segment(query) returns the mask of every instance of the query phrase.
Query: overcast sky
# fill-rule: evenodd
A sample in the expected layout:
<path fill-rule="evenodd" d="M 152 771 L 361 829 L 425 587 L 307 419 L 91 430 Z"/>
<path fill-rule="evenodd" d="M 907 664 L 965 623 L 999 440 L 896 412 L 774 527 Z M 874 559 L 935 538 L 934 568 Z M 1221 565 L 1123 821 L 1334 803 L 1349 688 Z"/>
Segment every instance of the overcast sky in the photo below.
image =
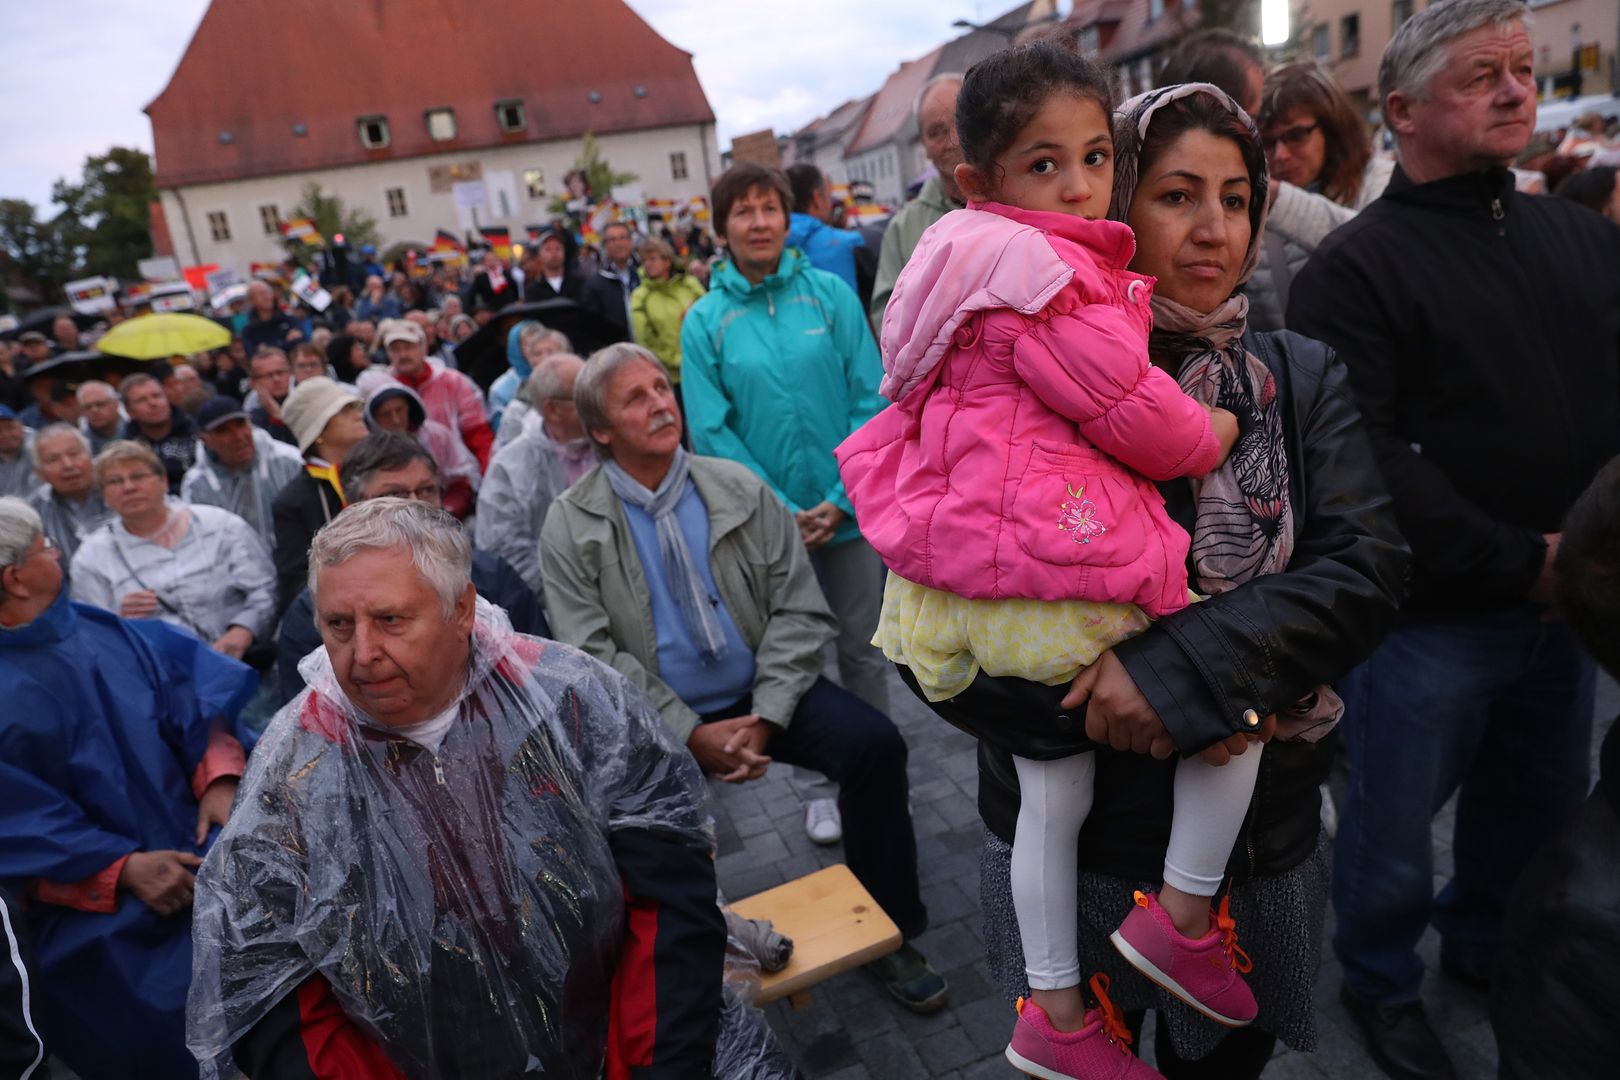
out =
<path fill-rule="evenodd" d="M 0 198 L 19 197 L 44 205 L 56 178 L 80 176 L 83 159 L 118 144 L 152 150 L 150 126 L 142 108 L 162 90 L 208 4 L 206 0 L 0 0 L 0 40 L 6 43 L 0 81 Z M 918 58 L 958 33 L 952 20 L 987 21 L 1016 5 L 1017 0 L 630 0 L 631 6 L 670 42 L 694 54 L 697 71 L 717 116 L 720 146 L 728 146 L 733 135 L 770 127 L 780 132 L 790 131 L 850 98 L 872 93 L 901 61 Z"/>

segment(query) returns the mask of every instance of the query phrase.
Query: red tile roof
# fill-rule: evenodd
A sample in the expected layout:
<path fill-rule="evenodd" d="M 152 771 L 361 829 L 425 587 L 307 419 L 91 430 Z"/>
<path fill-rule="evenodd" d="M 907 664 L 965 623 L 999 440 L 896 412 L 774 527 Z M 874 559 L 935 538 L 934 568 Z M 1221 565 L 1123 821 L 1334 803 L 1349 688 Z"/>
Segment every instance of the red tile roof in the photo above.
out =
<path fill-rule="evenodd" d="M 163 187 L 319 169 L 572 137 L 713 122 L 714 114 L 693 69 L 691 55 L 666 41 L 620 0 L 279 0 L 213 0 L 165 89 L 146 109 L 153 126 L 157 185 Z M 356 120 L 382 114 L 389 121 L 390 145 L 378 151 L 361 147 Z M 424 113 L 444 106 L 455 109 L 457 138 L 437 143 L 429 139 Z M 526 131 L 502 133 L 493 106 L 504 100 L 521 100 L 528 118 Z"/>
<path fill-rule="evenodd" d="M 918 60 L 905 62 L 891 74 L 873 98 L 860 128 L 845 150 L 845 157 L 857 155 L 887 143 L 894 138 L 911 115 L 916 96 L 932 75 L 943 46 Z"/>

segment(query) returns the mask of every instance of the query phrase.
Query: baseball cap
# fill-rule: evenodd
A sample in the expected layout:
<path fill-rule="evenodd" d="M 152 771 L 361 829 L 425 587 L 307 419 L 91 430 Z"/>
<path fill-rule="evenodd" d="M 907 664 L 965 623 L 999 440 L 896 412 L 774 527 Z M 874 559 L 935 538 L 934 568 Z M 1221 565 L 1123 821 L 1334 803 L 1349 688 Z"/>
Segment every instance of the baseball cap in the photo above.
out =
<path fill-rule="evenodd" d="M 228 421 L 239 419 L 248 420 L 248 415 L 239 403 L 225 396 L 215 396 L 203 404 L 197 414 L 197 424 L 201 431 L 212 431 Z"/>
<path fill-rule="evenodd" d="M 379 332 L 380 343 L 385 347 L 393 341 L 406 340 L 422 344 L 426 343 L 425 335 L 421 327 L 407 319 L 392 319 L 384 322 Z"/>
<path fill-rule="evenodd" d="M 44 343 L 48 343 L 49 339 L 42 332 L 35 330 L 31 330 L 20 334 L 17 339 L 20 344 Z"/>

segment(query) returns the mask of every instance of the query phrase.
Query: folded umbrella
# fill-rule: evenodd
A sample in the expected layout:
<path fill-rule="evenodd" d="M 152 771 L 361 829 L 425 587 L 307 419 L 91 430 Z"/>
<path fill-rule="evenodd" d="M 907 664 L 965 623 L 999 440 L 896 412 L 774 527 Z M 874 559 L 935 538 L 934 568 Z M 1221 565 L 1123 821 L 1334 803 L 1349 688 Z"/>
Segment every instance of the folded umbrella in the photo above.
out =
<path fill-rule="evenodd" d="M 141 360 L 161 359 L 224 347 L 230 343 L 231 334 L 212 319 L 180 312 L 149 314 L 125 321 L 114 327 L 98 340 L 97 347 L 103 353 Z"/>

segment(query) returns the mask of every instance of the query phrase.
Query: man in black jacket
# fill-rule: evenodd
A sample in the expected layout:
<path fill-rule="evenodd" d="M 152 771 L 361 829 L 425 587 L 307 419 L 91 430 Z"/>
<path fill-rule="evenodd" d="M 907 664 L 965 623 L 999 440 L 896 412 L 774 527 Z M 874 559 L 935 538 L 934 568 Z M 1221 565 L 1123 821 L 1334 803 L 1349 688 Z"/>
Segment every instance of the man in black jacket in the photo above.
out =
<path fill-rule="evenodd" d="M 548 230 L 525 252 L 524 271 L 524 301 L 530 303 L 562 298 L 582 303 L 586 280 L 568 260 L 565 242 L 557 232 Z"/>
<path fill-rule="evenodd" d="M 638 265 L 633 254 L 633 241 L 628 224 L 615 222 L 602 227 L 603 257 L 599 271 L 585 282 L 583 306 L 606 319 L 622 331 L 624 340 L 632 340 L 629 297 L 640 284 Z"/>
<path fill-rule="evenodd" d="M 1601 465 L 1620 448 L 1620 230 L 1566 202 L 1518 195 L 1508 166 L 1533 132 L 1536 102 L 1531 43 L 1517 0 L 1448 0 L 1405 22 L 1381 60 L 1379 81 L 1385 119 L 1399 140 L 1401 164 L 1383 197 L 1328 238 L 1293 284 L 1287 325 L 1338 349 L 1415 559 L 1411 595 L 1400 626 L 1366 664 L 1341 685 L 1352 773 L 1335 852 L 1336 951 L 1344 967 L 1345 998 L 1381 1068 L 1395 1077 L 1452 1077 L 1452 1065 L 1423 1012 L 1419 994 L 1424 968 L 1415 947 L 1432 918 L 1442 935 L 1441 967 L 1477 983 L 1491 972 L 1505 903 L 1526 861 L 1586 793 L 1594 672 L 1565 623 L 1548 615 L 1561 519 Z M 1452 881 L 1434 897 L 1430 819 L 1459 788 Z"/>

